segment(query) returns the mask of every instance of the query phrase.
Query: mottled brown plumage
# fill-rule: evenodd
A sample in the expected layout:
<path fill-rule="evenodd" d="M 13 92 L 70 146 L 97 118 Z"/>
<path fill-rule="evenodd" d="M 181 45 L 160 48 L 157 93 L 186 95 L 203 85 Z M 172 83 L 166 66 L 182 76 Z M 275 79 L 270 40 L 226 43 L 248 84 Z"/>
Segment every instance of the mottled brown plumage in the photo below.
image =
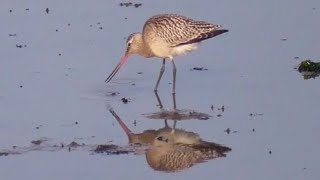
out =
<path fill-rule="evenodd" d="M 146 156 L 148 164 L 155 170 L 166 171 L 174 171 L 184 169 L 192 166 L 197 163 L 216 158 L 225 156 L 225 153 L 231 150 L 230 148 L 222 145 L 211 142 L 207 142 L 200 139 L 198 135 L 192 132 L 182 131 L 184 130 L 179 130 L 172 134 L 172 133 L 161 134 L 154 139 L 153 146 L 147 150 Z"/>

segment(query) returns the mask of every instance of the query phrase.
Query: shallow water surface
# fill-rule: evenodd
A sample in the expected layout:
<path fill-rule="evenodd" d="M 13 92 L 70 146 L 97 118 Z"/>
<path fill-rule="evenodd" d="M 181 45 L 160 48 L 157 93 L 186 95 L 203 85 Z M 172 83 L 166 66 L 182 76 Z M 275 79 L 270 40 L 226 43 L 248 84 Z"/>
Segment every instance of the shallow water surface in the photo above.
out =
<path fill-rule="evenodd" d="M 2 3 L 0 10 L 0 29 L 0 174 L 3 179 L 136 179 L 194 179 L 200 177 L 207 177 L 220 179 L 317 179 L 320 175 L 320 158 L 317 154 L 320 150 L 316 139 L 320 136 L 318 111 L 320 82 L 318 78 L 306 80 L 293 68 L 304 59 L 319 61 L 320 34 L 320 2 L 315 0 L 304 1 L 292 0 L 256 2 L 248 1 L 194 1 L 172 4 L 172 1 L 142 1 L 119 5 L 120 1 L 30 1 L 22 2 L 14 0 Z M 172 63 L 166 63 L 166 69 L 157 96 L 153 91 L 162 62 L 157 58 L 147 59 L 136 56 L 131 57 L 109 84 L 103 83 L 124 52 L 126 38 L 130 33 L 141 31 L 144 21 L 153 14 L 170 13 L 182 14 L 191 18 L 220 24 L 230 32 L 201 43 L 197 51 L 176 58 L 177 78 L 175 101 L 171 93 L 172 85 Z M 180 167 L 175 169 L 154 168 L 149 157 L 157 157 L 154 153 L 179 153 L 185 156 L 198 157 L 190 164 L 175 165 L 184 161 L 176 160 L 171 167 Z M 203 142 L 200 147 L 190 143 L 204 141 L 232 149 L 222 153 Z M 142 135 L 143 142 L 130 138 L 132 134 Z M 176 120 L 175 131 L 182 136 L 172 136 L 172 129 Z M 160 142 L 160 147 L 151 145 Z"/>

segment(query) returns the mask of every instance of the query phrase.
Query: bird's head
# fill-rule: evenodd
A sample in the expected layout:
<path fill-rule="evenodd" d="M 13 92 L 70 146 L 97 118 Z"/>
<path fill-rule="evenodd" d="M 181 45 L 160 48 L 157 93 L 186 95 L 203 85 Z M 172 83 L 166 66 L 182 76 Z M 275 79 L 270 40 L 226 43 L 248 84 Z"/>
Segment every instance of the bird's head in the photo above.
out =
<path fill-rule="evenodd" d="M 140 42 L 138 42 L 142 40 L 142 36 L 141 33 L 132 33 L 132 35 L 131 33 L 127 39 L 126 44 L 126 50 L 125 54 L 129 55 L 132 54 L 139 54 L 139 46 Z"/>

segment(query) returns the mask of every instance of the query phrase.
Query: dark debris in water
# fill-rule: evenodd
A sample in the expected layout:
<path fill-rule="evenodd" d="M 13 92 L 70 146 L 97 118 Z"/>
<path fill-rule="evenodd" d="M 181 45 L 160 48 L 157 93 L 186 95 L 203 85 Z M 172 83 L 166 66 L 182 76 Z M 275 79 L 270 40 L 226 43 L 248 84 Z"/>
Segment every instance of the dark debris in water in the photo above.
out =
<path fill-rule="evenodd" d="M 249 115 L 250 117 L 263 116 L 263 113 L 250 113 Z"/>
<path fill-rule="evenodd" d="M 140 7 L 141 5 L 142 7 L 142 3 L 138 3 L 128 2 L 121 2 L 123 3 L 119 3 L 119 6 L 123 7 L 127 7 L 134 6 L 136 8 Z"/>
<path fill-rule="evenodd" d="M 121 94 L 118 92 L 109 92 L 105 95 L 108 96 L 115 96 Z"/>
<path fill-rule="evenodd" d="M 223 131 L 226 132 L 228 134 L 233 133 L 237 133 L 239 131 L 232 130 L 229 128 L 228 128 L 225 130 Z"/>
<path fill-rule="evenodd" d="M 131 101 L 129 100 L 131 99 L 123 97 L 121 100 L 124 104 L 126 104 Z"/>
<path fill-rule="evenodd" d="M 189 70 L 193 71 L 195 70 L 196 71 L 205 71 L 209 69 L 202 67 L 194 67 Z"/>
<path fill-rule="evenodd" d="M 16 43 L 16 47 L 19 48 L 27 47 L 27 45 L 17 44 Z"/>
<path fill-rule="evenodd" d="M 304 79 L 316 78 L 317 77 L 320 75 L 320 62 L 314 62 L 308 59 L 303 61 L 302 61 L 297 68 L 298 71 L 303 75 Z"/>

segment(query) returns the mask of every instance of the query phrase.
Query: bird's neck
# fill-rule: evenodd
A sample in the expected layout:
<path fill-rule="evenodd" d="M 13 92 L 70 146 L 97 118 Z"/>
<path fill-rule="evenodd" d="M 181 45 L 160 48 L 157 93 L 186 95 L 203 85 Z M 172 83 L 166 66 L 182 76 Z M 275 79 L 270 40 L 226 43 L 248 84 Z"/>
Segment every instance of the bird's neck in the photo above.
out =
<path fill-rule="evenodd" d="M 140 34 L 136 40 L 139 42 L 137 42 L 138 46 L 137 49 L 137 53 L 141 56 L 146 57 L 144 58 L 154 57 L 154 54 L 149 47 L 145 42 L 143 39 L 142 35 Z"/>

